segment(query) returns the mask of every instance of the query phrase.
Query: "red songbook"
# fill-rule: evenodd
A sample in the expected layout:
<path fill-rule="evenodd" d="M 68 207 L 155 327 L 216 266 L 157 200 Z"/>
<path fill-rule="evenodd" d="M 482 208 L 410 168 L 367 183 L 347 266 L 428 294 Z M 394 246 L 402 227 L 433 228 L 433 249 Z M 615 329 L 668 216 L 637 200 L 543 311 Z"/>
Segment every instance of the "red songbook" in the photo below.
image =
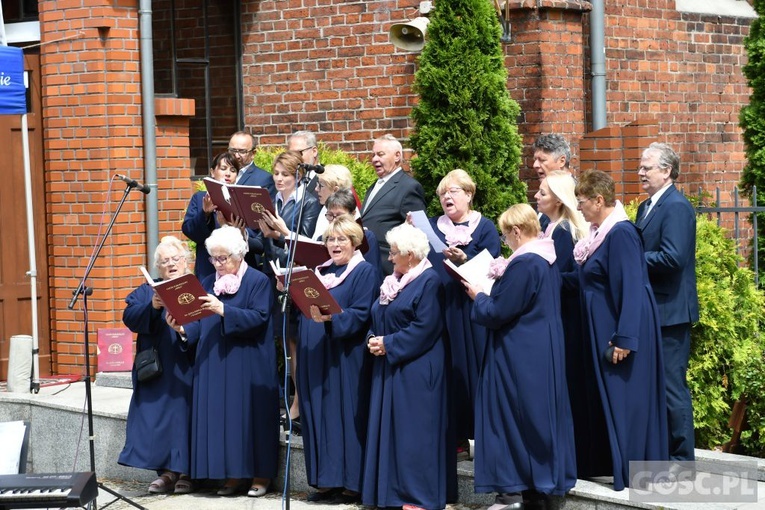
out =
<path fill-rule="evenodd" d="M 98 341 L 97 348 L 97 368 L 98 372 L 128 372 L 132 370 L 133 352 L 133 333 L 127 328 L 99 328 L 97 332 Z"/>
<path fill-rule="evenodd" d="M 263 212 L 266 210 L 275 215 L 275 211 L 271 197 L 266 189 L 262 187 L 226 184 L 206 176 L 204 180 L 209 195 L 214 204 L 223 214 L 228 221 L 235 215 L 243 219 L 248 227 L 255 229 L 259 229 L 258 221 L 263 217 Z"/>
<path fill-rule="evenodd" d="M 139 268 L 162 300 L 167 312 L 173 316 L 180 326 L 214 314 L 211 310 L 202 309 L 203 302 L 199 298 L 208 294 L 194 274 L 188 274 L 172 279 L 155 282 L 143 266 Z"/>
<path fill-rule="evenodd" d="M 328 290 L 323 285 L 313 270 L 303 268 L 293 270 L 289 291 L 289 294 L 294 304 L 303 314 L 307 318 L 311 319 L 310 305 L 317 305 L 323 315 L 335 314 L 342 312 L 342 309 Z M 284 285 L 284 274 L 277 274 L 277 279 Z"/>
<path fill-rule="evenodd" d="M 297 237 L 294 259 L 296 264 L 310 268 L 314 268 L 322 264 L 331 258 L 326 246 L 323 242 L 315 241 L 302 235 Z M 290 238 L 286 239 L 287 247 L 294 241 Z"/>

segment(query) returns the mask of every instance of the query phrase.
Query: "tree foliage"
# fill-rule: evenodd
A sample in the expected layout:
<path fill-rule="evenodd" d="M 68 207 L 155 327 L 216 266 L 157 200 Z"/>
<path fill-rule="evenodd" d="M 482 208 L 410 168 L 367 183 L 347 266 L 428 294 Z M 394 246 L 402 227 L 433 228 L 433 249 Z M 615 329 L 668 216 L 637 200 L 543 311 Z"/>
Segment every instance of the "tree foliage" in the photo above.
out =
<path fill-rule="evenodd" d="M 743 136 L 747 161 L 742 173 L 741 184 L 744 191 L 750 198 L 754 198 L 754 192 L 755 186 L 757 191 L 757 204 L 765 204 L 765 27 L 762 16 L 765 12 L 765 0 L 756 0 L 752 3 L 759 16 L 751 24 L 750 31 L 744 42 L 748 58 L 747 64 L 743 67 L 743 71 L 751 90 L 750 102 L 740 111 L 740 125 L 743 130 Z M 765 214 L 758 212 L 758 245 L 763 246 L 765 242 Z M 765 268 L 765 255 L 758 254 L 760 268 Z"/>
<path fill-rule="evenodd" d="M 415 74 L 414 90 L 419 96 L 419 103 L 411 110 L 415 128 L 409 141 L 417 156 L 410 162 L 413 172 L 428 194 L 429 212 L 433 214 L 443 213 L 434 192 L 440 180 L 450 171 L 458 167 L 468 172 L 477 184 L 474 207 L 493 220 L 510 205 L 526 201 L 526 186 L 518 178 L 522 141 L 515 122 L 520 110 L 518 104 L 510 98 L 506 85 L 507 75 L 500 41 L 501 29 L 491 3 L 486 0 L 439 0 L 430 18 L 425 46 L 419 60 L 419 68 Z"/>
<path fill-rule="evenodd" d="M 755 285 L 752 271 L 741 265 L 742 259 L 737 253 L 735 243 L 717 223 L 704 215 L 698 215 L 696 230 L 696 272 L 700 319 L 693 327 L 691 335 L 691 351 L 688 373 L 688 382 L 692 397 L 697 447 L 711 449 L 722 445 L 731 439 L 732 431 L 727 425 L 733 405 L 738 399 L 744 397 L 747 402 L 747 418 L 750 428 L 742 437 L 742 443 L 747 453 L 757 455 L 765 454 L 765 339 L 761 334 L 765 294 Z M 634 219 L 638 204 L 634 200 L 627 208 L 628 214 Z"/>

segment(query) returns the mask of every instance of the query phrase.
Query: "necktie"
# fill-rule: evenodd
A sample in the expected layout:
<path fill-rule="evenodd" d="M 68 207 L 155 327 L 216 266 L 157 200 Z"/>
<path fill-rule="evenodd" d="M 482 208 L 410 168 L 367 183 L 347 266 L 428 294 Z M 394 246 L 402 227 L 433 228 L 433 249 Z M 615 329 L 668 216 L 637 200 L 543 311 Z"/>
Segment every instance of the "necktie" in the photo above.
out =
<path fill-rule="evenodd" d="M 365 209 L 367 208 L 373 199 L 385 182 L 384 179 L 378 179 L 373 188 L 366 201 L 365 205 Z"/>
<path fill-rule="evenodd" d="M 641 226 L 646 220 L 650 211 L 652 205 L 652 201 L 653 200 L 649 199 L 646 203 L 645 213 L 644 214 L 640 221 Z"/>

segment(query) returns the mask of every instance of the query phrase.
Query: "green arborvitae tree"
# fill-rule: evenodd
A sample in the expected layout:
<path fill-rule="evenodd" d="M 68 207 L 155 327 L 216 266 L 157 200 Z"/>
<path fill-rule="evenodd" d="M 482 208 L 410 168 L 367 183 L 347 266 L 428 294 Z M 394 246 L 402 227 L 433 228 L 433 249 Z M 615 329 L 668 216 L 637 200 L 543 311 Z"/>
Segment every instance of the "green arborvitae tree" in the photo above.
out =
<path fill-rule="evenodd" d="M 752 23 L 749 34 L 745 40 L 745 47 L 748 57 L 748 61 L 743 70 L 752 91 L 749 104 L 742 109 L 740 115 L 740 126 L 742 127 L 747 159 L 747 163 L 742 173 L 741 184 L 744 191 L 750 198 L 754 198 L 753 193 L 755 185 L 757 190 L 757 205 L 765 204 L 765 25 L 763 25 L 763 16 L 765 12 L 765 0 L 754 0 L 753 5 L 759 16 Z M 758 246 L 765 246 L 765 214 L 758 212 Z M 765 267 L 765 256 L 760 249 L 759 258 L 759 266 L 761 274 L 761 281 Z"/>
<path fill-rule="evenodd" d="M 507 73 L 500 41 L 501 29 L 497 16 L 489 0 L 438 0 L 430 17 L 425 46 L 419 60 L 419 68 L 415 75 L 414 90 L 419 96 L 419 103 L 413 110 L 414 129 L 409 142 L 417 156 L 410 161 L 414 174 L 426 190 L 430 214 L 442 214 L 435 191 L 440 180 L 450 171 L 459 168 L 468 172 L 477 184 L 474 207 L 493 220 L 510 205 L 526 201 L 526 186 L 518 178 L 522 144 L 516 122 L 520 109 L 517 103 L 510 98 L 507 88 Z"/>

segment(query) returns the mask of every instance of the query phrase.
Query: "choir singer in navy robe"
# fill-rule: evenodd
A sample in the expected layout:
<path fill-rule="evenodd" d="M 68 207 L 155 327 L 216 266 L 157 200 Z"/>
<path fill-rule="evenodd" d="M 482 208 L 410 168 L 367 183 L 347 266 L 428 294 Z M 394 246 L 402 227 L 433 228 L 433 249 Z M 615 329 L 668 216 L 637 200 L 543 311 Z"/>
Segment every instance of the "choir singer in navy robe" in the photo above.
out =
<path fill-rule="evenodd" d="M 248 266 L 243 260 L 248 248 L 239 228 L 224 226 L 213 231 L 204 243 L 217 272 L 201 281 L 209 295 L 200 298 L 213 315 L 180 327 L 169 313 L 166 320 L 178 333 L 187 348 L 196 347 L 193 386 L 191 440 L 191 474 L 193 478 L 225 480 L 217 495 L 232 496 L 246 490 L 249 496 L 258 497 L 265 494 L 271 479 L 277 475 L 279 428 L 278 386 L 276 357 L 271 318 L 273 293 L 271 284 L 264 274 Z"/>
<path fill-rule="evenodd" d="M 509 259 L 497 258 L 490 267 L 490 274 L 495 280 L 489 295 L 478 286 L 465 284 L 468 294 L 475 300 L 471 318 L 490 330 L 477 392 L 475 462 L 475 492 L 497 492 L 493 510 L 524 508 L 524 504 L 546 507 L 548 495 L 563 495 L 576 484 L 576 467 L 573 426 L 565 373 L 565 349 L 560 307 L 561 277 L 557 268 L 554 241 L 550 238 L 538 239 L 540 228 L 536 213 L 528 204 L 516 204 L 500 215 L 499 224 L 503 239 L 513 251 Z"/>
<path fill-rule="evenodd" d="M 449 373 L 446 355 L 443 292 L 438 275 L 426 257 L 430 248 L 425 233 L 408 224 L 402 224 L 390 230 L 385 237 L 390 249 L 388 257 L 393 266 L 393 273 L 385 278 L 380 290 L 380 299 L 372 306 L 372 325 L 367 342 L 369 351 L 374 355 L 369 421 L 363 482 L 362 501 L 367 506 L 436 510 L 444 508 L 449 498 L 456 494 L 456 454 L 448 455 L 447 447 L 455 448 L 447 440 L 448 416 L 447 389 Z"/>
<path fill-rule="evenodd" d="M 591 445 L 578 444 L 590 451 L 590 471 L 579 476 L 614 476 L 614 490 L 620 491 L 629 485 L 629 461 L 668 460 L 668 435 L 659 315 L 650 283 L 640 235 L 635 225 L 629 221 L 621 203 L 615 199 L 614 180 L 605 172 L 593 170 L 582 175 L 575 189 L 580 210 L 591 225 L 589 235 L 577 243 L 574 250 L 574 258 L 580 266 L 579 276 L 586 338 L 589 338 L 589 353 L 596 391 L 585 396 L 593 405 L 588 410 Z"/>
<path fill-rule="evenodd" d="M 189 443 L 192 367 L 192 352 L 181 352 L 177 335 L 167 324 L 163 318 L 164 304 L 148 283 L 144 283 L 126 297 L 127 306 L 123 313 L 123 322 L 132 332 L 137 333 L 137 352 L 156 347 L 163 370 L 162 375 L 150 381 L 138 382 L 134 366 L 132 372 L 133 392 L 128 413 L 126 432 L 126 442 L 118 460 L 119 464 L 144 469 L 156 470 L 159 476 L 148 488 L 149 493 L 188 493 L 193 489 L 189 475 Z M 167 236 L 162 239 L 155 251 L 154 262 L 163 280 L 177 278 L 190 272 L 189 263 L 191 255 L 187 247 L 175 237 Z"/>
<path fill-rule="evenodd" d="M 372 357 L 366 349 L 366 336 L 369 329 L 372 305 L 379 293 L 377 270 L 362 255 L 358 249 L 365 233 L 350 215 L 342 215 L 333 220 L 323 233 L 322 237 L 331 258 L 315 270 L 319 278 L 342 308 L 339 314 L 323 315 L 317 306 L 311 306 L 311 320 L 301 315 L 299 326 L 297 380 L 301 397 L 300 407 L 307 482 L 320 490 L 307 496 L 309 501 L 332 501 L 349 504 L 360 501 L 361 480 L 368 413 L 369 391 Z"/>

